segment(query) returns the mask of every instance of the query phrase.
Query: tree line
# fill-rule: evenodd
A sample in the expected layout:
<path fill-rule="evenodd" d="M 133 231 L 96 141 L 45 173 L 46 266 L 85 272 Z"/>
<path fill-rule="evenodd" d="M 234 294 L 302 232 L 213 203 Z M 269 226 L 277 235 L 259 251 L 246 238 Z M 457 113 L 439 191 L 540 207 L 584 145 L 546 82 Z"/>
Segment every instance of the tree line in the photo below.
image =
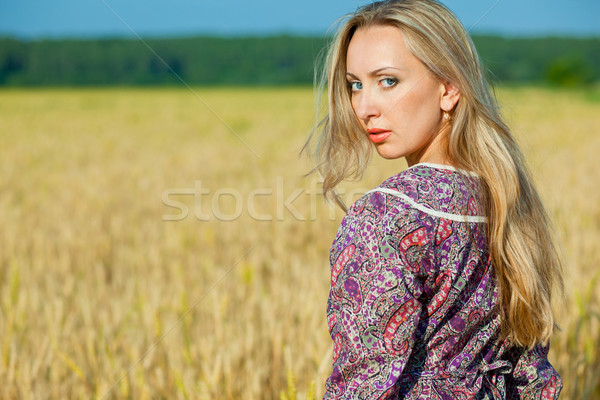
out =
<path fill-rule="evenodd" d="M 0 38 L 0 86 L 66 86 L 89 85 L 179 85 L 183 82 L 190 85 L 299 85 L 313 83 L 314 69 L 329 38 L 279 35 L 267 37 L 241 37 L 229 38 L 219 37 L 159 38 L 140 40 L 122 38 L 41 40 L 26 41 L 10 38 Z M 581 86 L 600 81 L 600 38 L 545 37 L 535 38 L 511 38 L 487 35 L 474 35 L 473 39 L 491 79 L 496 82 L 550 84 L 564 86 Z"/>

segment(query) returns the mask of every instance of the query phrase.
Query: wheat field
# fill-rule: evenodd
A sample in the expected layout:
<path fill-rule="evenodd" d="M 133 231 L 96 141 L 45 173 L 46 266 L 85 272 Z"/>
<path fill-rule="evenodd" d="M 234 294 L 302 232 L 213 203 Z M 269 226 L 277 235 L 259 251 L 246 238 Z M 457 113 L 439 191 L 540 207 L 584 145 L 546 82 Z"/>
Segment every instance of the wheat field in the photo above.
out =
<path fill-rule="evenodd" d="M 343 213 L 322 201 L 317 176 L 304 176 L 311 166 L 297 155 L 313 122 L 313 93 L 311 88 L 131 89 L 82 89 L 0 90 L 0 213 L 0 398 L 14 399 L 319 399 L 331 367 L 331 346 L 325 315 L 329 281 L 328 250 Z M 561 330 L 552 340 L 550 358 L 564 380 L 563 399 L 599 399 L 600 391 L 600 180 L 597 172 L 600 147 L 600 90 L 560 90 L 500 87 L 497 92 L 507 120 L 522 145 L 553 218 L 565 258 L 566 297 L 558 312 Z M 404 161 L 386 161 L 374 158 L 362 181 L 343 184 L 341 196 L 349 202 L 405 167 Z"/>

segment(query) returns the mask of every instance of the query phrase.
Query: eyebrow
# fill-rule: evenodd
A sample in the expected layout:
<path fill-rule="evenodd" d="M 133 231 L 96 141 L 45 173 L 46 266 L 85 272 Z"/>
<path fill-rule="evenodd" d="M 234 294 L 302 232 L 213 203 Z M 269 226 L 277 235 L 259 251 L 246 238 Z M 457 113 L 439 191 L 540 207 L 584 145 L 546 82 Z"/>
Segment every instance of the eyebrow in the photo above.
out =
<path fill-rule="evenodd" d="M 386 66 L 374 70 L 369 72 L 368 76 L 372 77 L 376 76 L 382 71 L 388 69 L 401 70 L 405 70 L 405 68 L 395 67 L 390 66 Z M 346 72 L 346 75 L 351 77 L 355 79 L 358 79 L 358 77 L 352 73 L 350 72 Z"/>

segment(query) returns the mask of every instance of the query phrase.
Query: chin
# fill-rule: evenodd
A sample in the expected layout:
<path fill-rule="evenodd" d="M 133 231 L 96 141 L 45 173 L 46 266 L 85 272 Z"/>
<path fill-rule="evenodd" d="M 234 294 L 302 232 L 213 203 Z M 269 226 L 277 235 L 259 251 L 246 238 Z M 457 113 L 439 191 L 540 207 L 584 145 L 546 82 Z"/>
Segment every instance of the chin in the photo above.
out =
<path fill-rule="evenodd" d="M 378 154 L 382 157 L 382 158 L 390 160 L 401 158 L 405 155 L 393 152 L 386 151 L 386 150 L 379 147 L 377 149 Z"/>

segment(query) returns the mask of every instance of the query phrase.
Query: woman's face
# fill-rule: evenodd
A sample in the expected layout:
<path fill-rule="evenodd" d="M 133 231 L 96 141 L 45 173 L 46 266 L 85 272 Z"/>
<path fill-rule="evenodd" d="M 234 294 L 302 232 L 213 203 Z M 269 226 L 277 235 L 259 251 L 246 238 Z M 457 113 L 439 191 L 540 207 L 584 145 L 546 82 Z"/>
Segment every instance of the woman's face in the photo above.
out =
<path fill-rule="evenodd" d="M 400 29 L 390 26 L 377 25 L 358 29 L 353 36 L 348 46 L 346 63 L 347 67 L 347 80 L 352 89 L 351 100 L 354 111 L 364 129 L 382 157 L 389 159 L 405 157 L 409 166 L 421 162 L 448 163 L 438 134 L 442 125 L 442 104 L 446 110 L 450 110 L 458 99 L 458 93 L 453 93 L 456 98 L 449 108 L 447 98 L 455 88 L 450 84 L 446 85 L 435 79 L 431 72 L 406 47 Z"/>

